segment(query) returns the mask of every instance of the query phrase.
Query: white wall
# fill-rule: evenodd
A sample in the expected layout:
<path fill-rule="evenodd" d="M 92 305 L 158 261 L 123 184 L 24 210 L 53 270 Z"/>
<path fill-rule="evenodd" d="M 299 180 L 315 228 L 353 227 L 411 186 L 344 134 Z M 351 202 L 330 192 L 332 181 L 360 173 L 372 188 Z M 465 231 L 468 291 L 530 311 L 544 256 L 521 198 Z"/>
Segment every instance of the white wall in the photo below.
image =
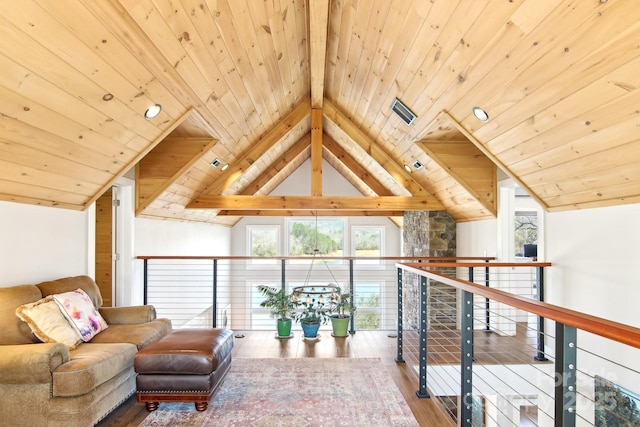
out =
<path fill-rule="evenodd" d="M 622 206 L 552 213 L 546 215 L 546 258 L 553 263 L 553 267 L 549 269 L 547 295 L 550 302 L 593 315 L 640 327 L 640 316 L 638 316 L 638 303 L 640 299 L 640 287 L 638 283 L 638 266 L 640 262 L 640 229 L 639 225 L 640 211 L 640 204 Z"/>
<path fill-rule="evenodd" d="M 94 248 L 89 248 L 88 225 L 89 212 L 45 207 L 7 202 L 0 202 L 0 287 L 39 282 L 62 277 L 88 274 L 89 254 L 95 252 Z"/>

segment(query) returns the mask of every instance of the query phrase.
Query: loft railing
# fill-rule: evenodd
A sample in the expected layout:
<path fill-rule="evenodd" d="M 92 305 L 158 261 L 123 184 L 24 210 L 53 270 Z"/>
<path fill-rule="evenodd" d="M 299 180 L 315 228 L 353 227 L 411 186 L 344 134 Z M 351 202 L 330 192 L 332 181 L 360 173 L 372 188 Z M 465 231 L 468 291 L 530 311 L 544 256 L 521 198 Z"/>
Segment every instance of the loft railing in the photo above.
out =
<path fill-rule="evenodd" d="M 640 426 L 640 329 L 553 305 L 544 302 L 544 270 L 549 264 L 535 262 L 534 291 L 530 297 L 514 291 L 513 272 L 523 268 L 521 263 L 427 263 L 398 263 L 398 362 L 411 363 L 418 375 L 417 396 L 439 398 L 459 426 L 499 426 Z M 435 315 L 432 310 L 451 294 L 453 289 L 457 297 L 444 303 L 455 309 L 455 319 Z M 406 296 L 415 293 L 419 301 L 417 311 L 404 302 Z M 416 324 L 407 328 L 403 323 L 408 321 Z"/>
<path fill-rule="evenodd" d="M 335 283 L 356 297 L 357 312 L 349 330 L 364 329 L 394 330 L 396 326 L 397 299 L 395 294 L 397 262 L 487 261 L 491 259 L 486 257 L 446 258 L 420 257 L 267 257 L 225 256 L 139 256 L 144 264 L 144 303 L 153 304 L 161 316 L 171 318 L 175 327 L 196 325 L 225 326 L 240 330 L 263 330 L 274 329 L 274 320 L 270 318 L 268 309 L 258 307 L 262 297 L 257 291 L 257 285 L 269 285 L 282 288 L 289 291 L 309 280 L 311 284 Z"/>
<path fill-rule="evenodd" d="M 172 318 L 175 327 L 200 326 L 223 326 L 238 330 L 275 330 L 275 325 L 267 310 L 259 307 L 261 296 L 254 291 L 259 283 L 289 288 L 305 283 L 312 262 L 311 283 L 335 283 L 357 295 L 358 314 L 350 331 L 378 328 L 398 337 L 398 361 L 410 364 L 416 374 L 418 396 L 439 399 L 459 425 L 493 427 L 529 425 L 552 426 L 640 426 L 639 368 L 639 330 L 544 303 L 546 263 L 498 263 L 489 258 L 416 258 L 412 257 L 352 258 L 152 257 L 138 257 L 144 261 L 145 302 L 155 305 L 160 316 Z"/>

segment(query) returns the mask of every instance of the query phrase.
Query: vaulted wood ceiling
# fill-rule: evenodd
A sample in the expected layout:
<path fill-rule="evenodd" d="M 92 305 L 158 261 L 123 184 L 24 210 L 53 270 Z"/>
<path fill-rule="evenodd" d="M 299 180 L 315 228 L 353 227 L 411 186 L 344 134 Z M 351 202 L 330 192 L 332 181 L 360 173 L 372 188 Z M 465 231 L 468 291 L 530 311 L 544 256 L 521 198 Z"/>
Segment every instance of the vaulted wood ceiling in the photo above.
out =
<path fill-rule="evenodd" d="M 0 200 L 85 210 L 122 175 L 135 168 L 138 216 L 230 224 L 245 215 L 401 215 L 404 210 L 445 209 L 459 222 L 488 218 L 496 215 L 496 170 L 510 175 L 549 211 L 640 202 L 640 8 L 633 1 L 607 0 L 366 0 L 128 0 L 80 1 L 24 0 L 4 3 L 0 20 Z M 269 196 L 273 189 L 309 159 L 312 171 L 309 196 Z M 338 197 L 322 186 L 323 159 L 362 193 L 362 197 Z M 400 98 L 418 117 L 409 127 L 389 109 L 395 98 Z M 144 110 L 158 102 L 163 110 L 154 120 L 143 119 Z M 477 105 L 489 114 L 488 122 L 479 122 L 470 111 Z M 224 171 L 209 165 L 215 158 L 230 166 Z M 404 171 L 417 160 L 424 165 L 420 170 Z"/>

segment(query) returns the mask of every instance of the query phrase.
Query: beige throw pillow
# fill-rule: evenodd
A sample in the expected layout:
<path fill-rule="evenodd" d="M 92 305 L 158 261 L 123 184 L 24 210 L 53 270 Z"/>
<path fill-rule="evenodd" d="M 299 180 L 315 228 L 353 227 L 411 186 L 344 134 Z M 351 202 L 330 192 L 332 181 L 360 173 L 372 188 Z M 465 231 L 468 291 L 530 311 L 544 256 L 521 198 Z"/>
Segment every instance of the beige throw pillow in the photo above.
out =
<path fill-rule="evenodd" d="M 16 310 L 16 315 L 22 320 L 27 323 L 34 335 L 43 342 L 52 343 L 62 343 L 66 345 L 71 349 L 75 349 L 82 341 L 78 332 L 69 324 L 51 295 L 38 301 L 20 306 Z"/>
<path fill-rule="evenodd" d="M 107 323 L 98 312 L 89 296 L 81 289 L 75 289 L 77 290 L 53 295 L 53 299 L 57 304 L 64 317 L 68 320 L 69 324 L 79 333 L 80 337 L 84 342 L 88 342 L 96 335 L 108 327 Z"/>

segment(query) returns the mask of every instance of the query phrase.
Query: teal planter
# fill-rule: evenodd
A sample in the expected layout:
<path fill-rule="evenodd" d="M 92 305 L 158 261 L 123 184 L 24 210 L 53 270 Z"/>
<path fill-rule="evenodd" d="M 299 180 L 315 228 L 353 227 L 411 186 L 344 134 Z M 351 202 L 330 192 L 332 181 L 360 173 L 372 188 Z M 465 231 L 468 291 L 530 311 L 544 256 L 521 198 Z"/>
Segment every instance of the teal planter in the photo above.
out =
<path fill-rule="evenodd" d="M 277 319 L 277 328 L 278 336 L 287 338 L 290 337 L 291 333 L 292 321 L 291 319 L 287 319 L 283 320 L 281 319 Z"/>
<path fill-rule="evenodd" d="M 350 317 L 339 318 L 337 315 L 330 317 L 332 323 L 333 333 L 333 337 L 348 337 L 348 332 Z"/>
<path fill-rule="evenodd" d="M 306 323 L 302 322 L 301 325 L 303 332 L 305 338 L 317 338 L 318 332 L 320 326 L 320 322 L 314 323 Z"/>

